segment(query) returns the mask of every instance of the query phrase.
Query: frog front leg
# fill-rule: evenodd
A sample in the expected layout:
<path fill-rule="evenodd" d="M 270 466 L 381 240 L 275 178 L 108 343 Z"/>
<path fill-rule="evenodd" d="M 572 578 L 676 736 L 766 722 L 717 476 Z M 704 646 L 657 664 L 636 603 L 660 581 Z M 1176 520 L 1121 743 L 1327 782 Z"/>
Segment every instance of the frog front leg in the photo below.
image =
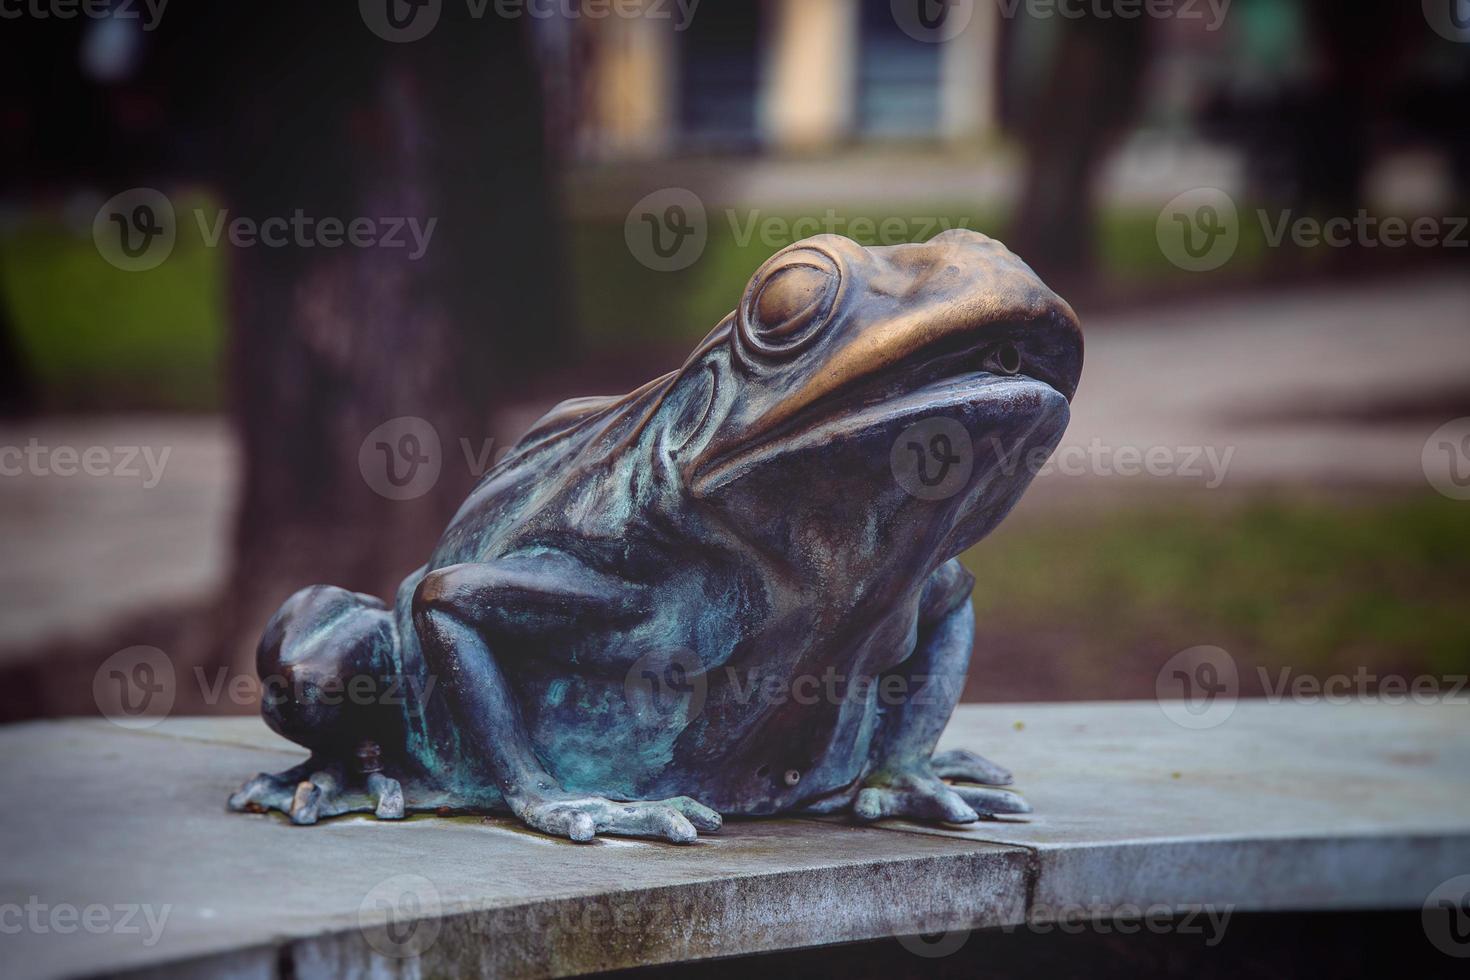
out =
<path fill-rule="evenodd" d="M 882 718 L 872 746 L 870 767 L 852 803 L 854 816 L 866 822 L 890 816 L 968 824 L 985 815 L 1027 813 L 1031 807 L 1016 793 L 991 787 L 1010 783 L 1009 772 L 974 753 L 962 750 L 934 755 L 934 750 L 963 689 L 974 638 L 974 615 L 970 600 L 973 579 L 957 560 L 952 560 L 933 573 L 920 598 L 918 642 L 914 654 L 891 672 L 904 678 L 907 696 L 882 708 Z M 949 784 L 947 778 L 988 785 Z"/>
<path fill-rule="evenodd" d="M 474 755 L 465 778 L 492 781 L 513 814 L 532 828 L 578 841 L 590 841 L 598 834 L 660 838 L 677 843 L 694 843 L 700 830 L 715 831 L 722 825 L 720 814 L 686 796 L 660 801 L 622 801 L 569 792 L 546 770 L 534 752 L 515 693 L 493 646 L 514 644 L 566 631 L 608 626 L 638 614 L 636 593 L 619 581 L 596 573 L 569 558 L 536 557 L 452 566 L 428 574 L 418 588 L 414 601 L 414 622 L 429 668 L 442 679 L 438 696 L 446 699 L 463 752 Z"/>

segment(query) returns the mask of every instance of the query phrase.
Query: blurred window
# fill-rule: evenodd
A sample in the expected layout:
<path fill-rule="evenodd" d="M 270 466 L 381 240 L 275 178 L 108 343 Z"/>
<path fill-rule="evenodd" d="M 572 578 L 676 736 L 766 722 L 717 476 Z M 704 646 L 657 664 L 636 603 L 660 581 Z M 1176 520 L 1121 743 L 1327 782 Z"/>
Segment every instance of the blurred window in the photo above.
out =
<path fill-rule="evenodd" d="M 938 132 L 940 121 L 941 45 L 915 39 L 903 31 L 895 17 L 891 0 L 862 0 L 859 64 L 857 75 L 857 125 L 860 135 L 883 138 L 931 137 Z M 903 0 L 931 16 L 943 7 L 943 16 L 949 16 L 948 4 L 937 4 L 932 0 Z"/>
<path fill-rule="evenodd" d="M 679 119 L 683 141 L 696 146 L 751 146 L 758 141 L 757 112 L 763 3 L 746 0 L 703 3 L 687 29 L 680 36 Z"/>

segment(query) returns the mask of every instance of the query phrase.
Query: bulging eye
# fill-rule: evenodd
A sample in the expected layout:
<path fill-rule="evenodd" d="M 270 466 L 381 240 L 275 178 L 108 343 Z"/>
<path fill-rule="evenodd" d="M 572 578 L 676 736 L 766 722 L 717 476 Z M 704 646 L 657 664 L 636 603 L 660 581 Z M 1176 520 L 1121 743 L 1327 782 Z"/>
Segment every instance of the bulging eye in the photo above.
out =
<path fill-rule="evenodd" d="M 749 348 L 766 355 L 789 355 L 805 347 L 819 332 L 830 316 L 841 281 L 841 274 L 833 260 L 821 252 L 804 250 L 781 257 L 772 268 L 757 275 L 741 315 L 742 339 Z"/>
<path fill-rule="evenodd" d="M 1010 376 L 1016 374 L 1020 371 L 1022 360 L 1020 352 L 1014 343 L 1007 341 L 995 345 L 988 349 L 982 361 L 985 370 L 991 373 Z"/>

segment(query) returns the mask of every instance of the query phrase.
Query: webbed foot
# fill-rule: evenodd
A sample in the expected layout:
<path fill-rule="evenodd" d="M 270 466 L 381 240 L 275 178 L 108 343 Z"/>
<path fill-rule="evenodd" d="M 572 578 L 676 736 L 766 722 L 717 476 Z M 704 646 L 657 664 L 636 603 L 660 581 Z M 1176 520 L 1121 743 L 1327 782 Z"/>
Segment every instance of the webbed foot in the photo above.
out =
<path fill-rule="evenodd" d="M 239 812 L 263 812 L 274 810 L 287 814 L 295 825 L 312 825 L 322 818 L 357 812 L 372 812 L 380 820 L 402 819 L 405 814 L 404 795 L 399 781 L 379 771 L 349 775 L 343 765 L 324 761 L 314 756 L 304 764 L 277 774 L 262 773 L 247 782 L 227 801 L 230 809 Z"/>
<path fill-rule="evenodd" d="M 1008 790 L 946 783 L 941 776 L 956 776 L 960 778 L 1010 781 L 1010 774 L 972 753 L 942 753 L 933 763 L 896 769 L 886 768 L 873 773 L 866 779 L 853 804 L 853 812 L 858 820 L 869 821 L 891 817 L 959 824 L 972 823 L 984 816 L 1030 813 L 1032 808 L 1021 796 Z"/>
<path fill-rule="evenodd" d="M 598 797 L 582 797 L 567 793 L 558 793 L 549 797 L 511 807 L 516 815 L 528 825 L 546 833 L 580 842 L 592 841 L 599 834 L 660 839 L 681 844 L 695 843 L 699 831 L 710 832 L 718 830 L 723 823 L 720 814 L 688 797 L 678 797 L 663 801 L 619 802 Z"/>

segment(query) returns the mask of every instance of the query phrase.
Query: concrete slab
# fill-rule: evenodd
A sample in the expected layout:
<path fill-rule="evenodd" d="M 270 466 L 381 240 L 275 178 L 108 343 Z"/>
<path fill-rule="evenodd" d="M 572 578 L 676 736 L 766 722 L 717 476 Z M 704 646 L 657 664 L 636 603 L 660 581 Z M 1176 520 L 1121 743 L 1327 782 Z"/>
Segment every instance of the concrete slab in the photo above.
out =
<path fill-rule="evenodd" d="M 1191 729 L 1178 726 L 1153 702 L 961 707 L 940 746 L 970 748 L 1011 767 L 1035 814 L 955 830 L 885 822 L 920 833 L 1029 847 L 1038 853 L 1036 902 L 1063 905 L 1102 895 L 1110 902 L 1216 903 L 1263 910 L 1416 907 L 1446 877 L 1470 872 L 1470 701 L 1423 704 L 1284 704 L 1244 699 L 1217 728 Z"/>
<path fill-rule="evenodd" d="M 1010 925 L 1088 907 L 1213 905 L 1227 909 L 1419 908 L 1433 887 L 1470 868 L 1470 710 L 1463 705 L 1289 706 L 1242 702 L 1226 723 L 1204 732 L 1181 729 L 1154 704 L 962 706 L 944 742 L 974 748 L 1014 768 L 1036 814 L 964 830 L 937 830 L 893 821 L 873 828 L 817 819 L 735 822 L 693 848 L 612 839 L 589 847 L 547 839 L 502 820 L 420 818 L 396 825 L 355 818 L 299 829 L 275 817 L 228 814 L 222 800 L 245 775 L 289 765 L 302 754 L 251 719 L 169 719 L 147 732 L 125 731 L 100 720 L 39 723 L 0 729 L 0 793 L 13 804 L 0 825 L 0 953 L 8 976 L 69 976 L 142 970 L 151 975 L 309 976 L 488 973 L 537 977 L 793 948 L 911 933 Z"/>
<path fill-rule="evenodd" d="M 294 764 L 301 754 L 253 720 L 178 719 L 142 732 L 125 731 L 102 721 L 36 723 L 0 730 L 0 795 L 25 806 L 8 814 L 0 831 L 0 908 L 18 908 L 5 923 L 23 922 L 19 932 L 0 936 L 7 976 L 83 975 L 173 964 L 182 972 L 273 976 L 281 956 L 292 960 L 296 977 L 391 970 L 408 953 L 423 953 L 424 971 L 455 975 L 471 968 L 506 976 L 556 975 L 878 937 L 914 931 L 1013 921 L 1023 912 L 1028 854 L 1024 849 L 792 820 L 735 823 L 692 848 L 619 839 L 581 846 L 522 830 L 513 821 L 426 817 L 392 824 L 359 817 L 298 829 L 278 817 L 228 814 L 223 801 L 244 777 Z M 96 932 L 76 925 L 87 914 L 96 915 Z"/>

